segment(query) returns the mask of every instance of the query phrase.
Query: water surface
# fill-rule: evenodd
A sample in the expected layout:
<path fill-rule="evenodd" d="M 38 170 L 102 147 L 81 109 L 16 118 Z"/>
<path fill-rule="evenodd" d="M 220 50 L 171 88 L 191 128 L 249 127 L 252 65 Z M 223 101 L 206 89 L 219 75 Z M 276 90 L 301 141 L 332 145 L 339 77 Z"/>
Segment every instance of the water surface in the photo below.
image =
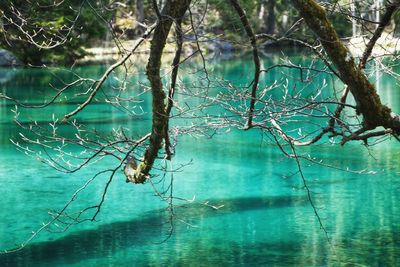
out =
<path fill-rule="evenodd" d="M 185 136 L 180 137 L 175 157 L 172 162 L 174 166 L 191 163 L 180 172 L 174 173 L 174 195 L 188 199 L 196 199 L 193 203 L 176 201 L 175 214 L 172 220 L 166 203 L 155 196 L 151 186 L 126 184 L 121 171 L 112 183 L 104 205 L 97 221 L 77 225 L 62 233 L 43 232 L 21 251 L 0 256 L 0 266 L 210 266 L 214 265 L 231 266 L 239 265 L 248 266 L 297 266 L 354 264 L 380 266 L 400 265 L 400 190 L 399 145 L 392 140 L 366 150 L 360 143 L 349 143 L 342 147 L 325 143 L 301 150 L 340 168 L 365 172 L 361 173 L 348 172 L 304 163 L 304 172 L 314 200 L 333 247 L 328 242 L 310 205 L 300 177 L 295 174 L 297 170 L 295 162 L 284 158 L 276 147 L 266 142 L 259 131 L 232 130 L 212 138 Z M 61 209 L 79 187 L 107 162 L 92 166 L 73 174 L 62 174 L 15 149 L 9 139 L 21 140 L 18 134 L 21 130 L 13 121 L 13 104 L 0 99 L 0 249 L 8 249 L 19 245 L 49 219 L 48 209 Z M 148 131 L 150 116 L 137 109 L 137 116 L 128 116 L 100 100 L 76 118 L 105 133 L 122 125 L 139 135 Z M 1 80 L 2 90 L 29 103 L 40 103 L 51 90 L 47 83 L 54 82 L 54 75 L 45 70 L 35 69 L 15 70 L 11 79 Z M 247 59 L 229 59 L 211 65 L 213 72 L 245 85 L 252 76 L 241 68 Z M 69 104 L 58 103 L 46 110 L 20 110 L 25 121 L 36 120 L 44 125 L 52 121 L 51 114 L 62 115 L 76 107 L 79 99 Z M 392 78 L 384 75 L 379 76 L 378 89 L 385 103 L 389 103 L 395 111 L 400 111 L 400 95 Z M 101 177 L 88 188 L 74 203 L 73 209 L 78 210 L 98 202 L 106 179 Z M 105 67 L 89 66 L 75 70 L 83 75 L 96 77 Z M 263 76 L 264 85 L 280 78 L 281 72 L 277 70 Z M 138 100 L 144 111 L 149 111 L 149 96 L 145 94 Z M 134 76 L 131 83 L 133 90 L 144 90 Z M 292 56 L 294 61 L 308 62 L 303 56 Z M 201 204 L 206 203 L 222 207 L 217 210 Z M 266 66 L 272 62 L 270 55 L 263 60 Z M 68 79 L 70 75 L 60 71 L 58 75 Z M 320 76 L 317 81 L 330 78 Z M 272 60 L 279 60 L 279 55 Z"/>

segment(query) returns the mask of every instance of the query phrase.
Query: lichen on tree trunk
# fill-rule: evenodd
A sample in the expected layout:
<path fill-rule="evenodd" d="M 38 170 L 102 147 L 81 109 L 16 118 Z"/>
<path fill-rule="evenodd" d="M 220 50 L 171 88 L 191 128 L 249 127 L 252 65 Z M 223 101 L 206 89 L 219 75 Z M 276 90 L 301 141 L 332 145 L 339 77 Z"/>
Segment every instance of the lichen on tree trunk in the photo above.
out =
<path fill-rule="evenodd" d="M 164 130 L 168 122 L 168 116 L 166 113 L 166 95 L 163 89 L 163 85 L 160 74 L 162 54 L 173 22 L 182 18 L 188 9 L 190 4 L 190 0 L 167 0 L 161 13 L 161 17 L 154 31 L 154 33 L 150 48 L 150 54 L 146 70 L 146 74 L 150 83 L 152 95 L 152 130 L 149 141 L 149 144 L 145 151 L 144 156 L 136 171 L 134 176 L 128 179 L 134 183 L 144 183 L 152 167 L 164 140 L 165 136 L 165 132 Z"/>
<path fill-rule="evenodd" d="M 326 52 L 336 67 L 340 75 L 341 80 L 348 85 L 350 91 L 354 97 L 357 105 L 357 112 L 363 115 L 363 125 L 365 129 L 373 129 L 379 126 L 392 129 L 396 134 L 400 134 L 400 128 L 398 124 L 398 116 L 391 116 L 391 110 L 387 106 L 383 105 L 375 88 L 368 80 L 362 70 L 358 67 L 346 46 L 342 42 L 339 38 L 333 26 L 328 20 L 324 9 L 318 3 L 313 0 L 292 0 L 294 5 L 306 22 L 307 24 L 320 40 Z"/>

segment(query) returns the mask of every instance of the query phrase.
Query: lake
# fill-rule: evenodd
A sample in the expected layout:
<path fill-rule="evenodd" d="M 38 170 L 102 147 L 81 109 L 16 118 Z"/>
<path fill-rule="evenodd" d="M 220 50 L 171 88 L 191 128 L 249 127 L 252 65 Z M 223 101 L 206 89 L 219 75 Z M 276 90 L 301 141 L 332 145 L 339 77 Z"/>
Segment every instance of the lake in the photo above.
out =
<path fill-rule="evenodd" d="M 168 204 L 157 196 L 149 183 L 142 185 L 127 184 L 121 170 L 110 185 L 103 207 L 96 221 L 78 224 L 61 233 L 43 231 L 21 251 L 0 255 L 0 266 L 275 266 L 324 266 L 346 265 L 391 266 L 400 265 L 400 187 L 399 144 L 391 139 L 368 149 L 358 142 L 349 143 L 344 146 L 333 145 L 325 141 L 302 149 L 301 153 L 309 154 L 337 168 L 330 168 L 303 162 L 303 170 L 315 204 L 331 243 L 327 239 L 310 204 L 301 179 L 298 175 L 295 161 L 285 158 L 276 146 L 265 140 L 265 136 L 258 130 L 244 131 L 228 127 L 211 138 L 198 135 L 186 135 L 179 137 L 175 155 L 172 161 L 173 167 L 187 165 L 174 174 L 174 196 L 194 201 L 175 200 L 174 215 L 172 219 Z M 51 219 L 49 210 L 61 210 L 77 189 L 95 173 L 113 162 L 102 161 L 72 174 L 63 174 L 18 150 L 10 138 L 26 145 L 19 134 L 22 130 L 14 122 L 14 103 L 0 99 L 0 250 L 10 249 L 20 245 L 35 231 Z M 129 78 L 128 89 L 143 94 L 130 108 L 134 114 L 129 115 L 111 106 L 101 97 L 76 118 L 104 134 L 122 126 L 133 135 L 145 134 L 150 128 L 150 97 L 146 90 L 146 81 L 142 85 L 143 70 L 139 67 L 136 74 Z M 1 91 L 30 103 L 41 104 L 52 91 L 48 83 L 59 85 L 59 78 L 67 80 L 74 78 L 71 72 L 53 68 L 49 70 L 36 69 L 0 70 Z M 245 70 L 243 66 L 252 66 L 249 57 L 212 60 L 209 67 L 210 75 L 220 76 L 244 86 L 251 80 L 251 68 Z M 42 126 L 52 122 L 52 113 L 59 117 L 74 109 L 78 102 L 70 103 L 58 102 L 46 109 L 19 109 L 23 123 L 35 120 Z M 396 112 L 400 112 L 400 91 L 394 78 L 370 67 L 382 98 Z M 99 203 L 107 177 L 99 177 L 72 204 L 71 213 Z M 85 66 L 74 69 L 78 75 L 96 78 L 105 70 L 105 66 Z M 276 69 L 262 75 L 262 85 L 284 79 L 282 70 Z M 281 54 L 269 54 L 263 58 L 264 67 L 280 62 Z M 306 65 L 309 60 L 300 54 L 290 56 L 291 61 Z M 110 90 L 118 82 L 121 74 L 117 73 L 105 86 Z M 328 80 L 328 87 L 334 84 L 323 72 L 315 80 Z M 299 75 L 295 70 L 284 70 L 289 77 Z M 217 114 L 223 111 L 212 105 L 210 112 Z M 66 135 L 74 133 L 67 129 L 61 129 Z M 70 151 L 79 153 L 79 147 L 72 147 Z M 171 173 L 166 173 L 166 180 L 171 179 Z M 174 124 L 187 123 L 178 119 Z M 157 184 L 158 189 L 168 185 Z"/>

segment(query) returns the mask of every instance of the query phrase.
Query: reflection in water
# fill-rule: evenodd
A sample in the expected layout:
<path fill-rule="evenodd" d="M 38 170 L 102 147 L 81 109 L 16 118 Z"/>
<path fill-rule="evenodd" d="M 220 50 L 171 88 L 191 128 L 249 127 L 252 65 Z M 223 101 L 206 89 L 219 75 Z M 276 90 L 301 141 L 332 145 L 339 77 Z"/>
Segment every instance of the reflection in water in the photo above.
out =
<path fill-rule="evenodd" d="M 376 230 L 372 231 L 367 231 L 352 233 L 351 238 L 345 239 L 338 243 L 336 249 L 339 258 L 346 262 L 360 266 L 400 266 L 400 260 L 399 250 L 400 244 L 400 231 L 393 231 L 383 230 L 379 231 Z"/>
<path fill-rule="evenodd" d="M 0 85 L 4 84 L 10 81 L 15 79 L 15 77 L 18 73 L 21 70 L 18 68 L 0 68 Z M 1 90 L 4 94 L 4 89 L 2 86 Z"/>

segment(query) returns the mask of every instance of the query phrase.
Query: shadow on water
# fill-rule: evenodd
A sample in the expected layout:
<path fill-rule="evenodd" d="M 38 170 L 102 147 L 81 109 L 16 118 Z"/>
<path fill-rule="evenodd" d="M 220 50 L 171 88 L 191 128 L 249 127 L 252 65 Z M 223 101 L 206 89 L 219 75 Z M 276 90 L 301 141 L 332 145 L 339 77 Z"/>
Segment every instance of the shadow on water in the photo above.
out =
<path fill-rule="evenodd" d="M 57 240 L 31 244 L 19 252 L 0 255 L 0 266 L 4 267 L 11 266 L 62 266 L 66 265 L 89 266 L 218 266 L 303 266 L 399 266 L 400 233 L 392 229 L 372 230 L 354 233 L 347 236 L 341 235 L 343 239 L 335 241 L 336 255 L 333 255 L 328 245 L 324 239 L 311 241 L 304 236 L 283 240 L 279 238 L 272 240 L 267 239 L 256 242 L 245 239 L 230 239 L 220 233 L 214 233 L 210 235 L 204 235 L 204 231 L 200 231 L 203 235 L 195 231 L 186 230 L 186 226 L 180 226 L 170 240 L 160 244 L 166 236 L 169 226 L 168 222 L 169 212 L 163 210 L 156 210 L 141 217 L 129 221 L 117 222 L 100 226 L 96 229 L 76 232 Z M 192 221 L 202 226 L 202 221 L 220 216 L 231 215 L 242 217 L 244 212 L 259 210 L 263 212 L 268 210 L 298 207 L 303 207 L 310 204 L 305 196 L 278 196 L 274 197 L 256 197 L 209 200 L 209 204 L 225 206 L 218 210 L 199 204 L 186 204 L 175 208 L 177 217 L 188 221 Z M 246 228 L 246 224 L 238 227 Z"/>
<path fill-rule="evenodd" d="M 94 230 L 86 230 L 74 233 L 54 241 L 35 243 L 30 245 L 18 252 L 0 255 L 0 266 L 41 266 L 48 265 L 53 266 L 57 262 L 72 264 L 88 259 L 99 257 L 112 257 L 114 253 L 133 246 L 137 247 L 153 245 L 163 240 L 167 231 L 166 226 L 168 219 L 168 212 L 164 210 L 156 210 L 150 214 L 133 220 L 113 223 L 100 226 Z M 213 200 L 208 202 L 217 205 L 224 205 L 224 207 L 218 210 L 198 204 L 185 204 L 176 209 L 177 216 L 181 218 L 193 220 L 253 210 L 262 209 L 281 208 L 306 205 L 308 204 L 306 197 L 294 196 L 285 196 L 283 197 L 256 197 Z"/>

